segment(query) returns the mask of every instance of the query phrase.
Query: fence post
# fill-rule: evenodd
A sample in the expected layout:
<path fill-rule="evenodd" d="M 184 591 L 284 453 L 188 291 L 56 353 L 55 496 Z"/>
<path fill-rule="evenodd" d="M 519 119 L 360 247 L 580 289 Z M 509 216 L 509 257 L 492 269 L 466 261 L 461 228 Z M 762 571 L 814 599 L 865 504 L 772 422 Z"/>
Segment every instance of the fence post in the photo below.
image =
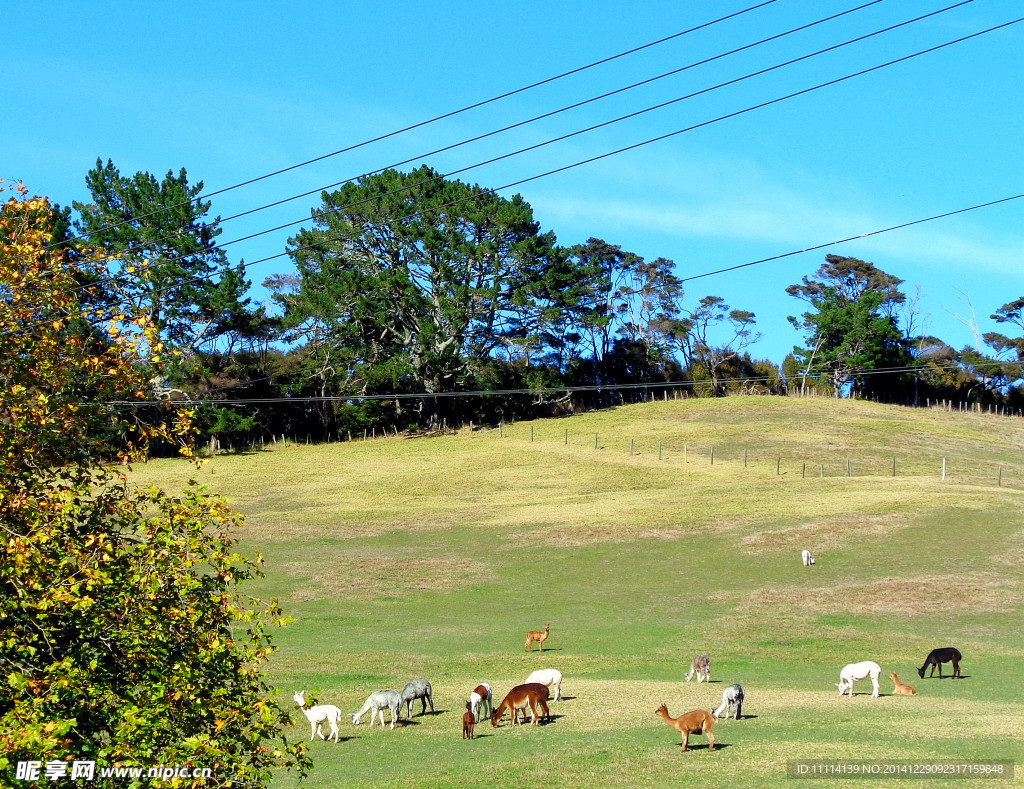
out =
<path fill-rule="evenodd" d="M 499 438 L 503 437 L 503 422 L 499 420 Z"/>
<path fill-rule="evenodd" d="M 595 433 L 595 444 L 594 446 L 595 450 L 599 449 L 599 434 Z"/>
<path fill-rule="evenodd" d="M 748 462 L 748 451 L 746 448 L 744 451 L 744 468 L 747 468 Z"/>
<path fill-rule="evenodd" d="M 567 445 L 568 443 L 568 429 L 565 430 L 564 444 Z"/>
<path fill-rule="evenodd" d="M 852 464 L 850 459 L 848 457 L 847 468 L 847 475 L 848 477 L 852 477 Z"/>
<path fill-rule="evenodd" d="M 892 476 L 895 477 L 896 475 L 896 457 L 894 454 L 892 464 Z"/>
<path fill-rule="evenodd" d="M 712 445 L 711 449 L 710 458 L 710 464 L 713 465 L 714 463 L 714 448 Z"/>
<path fill-rule="evenodd" d="M 943 458 L 942 463 L 942 475 L 941 479 L 945 482 L 946 476 L 946 458 Z"/>
<path fill-rule="evenodd" d="M 531 433 L 530 431 L 531 438 L 531 442 L 535 441 L 534 440 L 534 427 L 531 423 Z"/>
<path fill-rule="evenodd" d="M 663 442 L 659 441 L 659 460 L 662 460 L 662 453 L 663 455 L 662 447 L 662 443 Z"/>
<path fill-rule="evenodd" d="M 630 450 L 630 456 L 632 457 L 634 454 L 635 443 L 635 439 L 631 439 Z"/>

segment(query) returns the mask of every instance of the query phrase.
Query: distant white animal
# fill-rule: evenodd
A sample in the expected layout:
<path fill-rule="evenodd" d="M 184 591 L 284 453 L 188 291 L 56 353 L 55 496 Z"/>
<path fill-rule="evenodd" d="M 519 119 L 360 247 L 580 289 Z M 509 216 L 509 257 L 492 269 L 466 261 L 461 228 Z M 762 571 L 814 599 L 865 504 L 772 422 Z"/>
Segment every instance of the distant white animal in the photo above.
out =
<path fill-rule="evenodd" d="M 554 696 L 553 701 L 559 701 L 561 697 L 560 692 L 560 685 L 562 681 L 562 674 L 556 669 L 543 669 L 532 672 L 525 682 L 528 683 L 539 683 L 554 688 Z"/>
<path fill-rule="evenodd" d="M 391 690 L 379 690 L 370 694 L 361 709 L 356 713 L 349 715 L 355 725 L 359 725 L 361 716 L 367 711 L 371 711 L 371 728 L 374 724 L 379 711 L 381 727 L 384 728 L 384 710 L 389 709 L 391 713 L 391 719 L 390 730 L 394 729 L 396 721 L 399 717 L 402 700 L 398 692 Z"/>
<path fill-rule="evenodd" d="M 871 698 L 877 698 L 879 694 L 879 677 L 881 670 L 880 666 L 872 661 L 864 661 L 859 663 L 849 664 L 841 670 L 840 683 L 836 685 L 841 696 L 848 691 L 850 697 L 853 698 L 853 685 L 855 681 L 870 677 L 873 685 L 873 692 Z"/>
<path fill-rule="evenodd" d="M 493 711 L 492 689 L 488 683 L 485 682 L 478 685 L 469 696 L 469 705 L 475 721 L 479 721 L 486 717 L 490 717 Z"/>
<path fill-rule="evenodd" d="M 802 552 L 802 562 L 804 566 L 814 565 L 815 561 L 810 551 L 805 548 Z"/>
<path fill-rule="evenodd" d="M 710 658 L 705 654 L 699 654 L 693 660 L 689 671 L 685 677 L 685 681 L 689 682 L 692 676 L 695 674 L 698 682 L 702 681 L 706 682 L 710 682 Z"/>
<path fill-rule="evenodd" d="M 734 719 L 738 720 L 741 716 L 742 705 L 745 697 L 744 691 L 741 685 L 737 684 L 731 684 L 724 689 L 721 704 L 711 713 L 715 717 L 723 717 L 723 711 L 725 719 L 729 717 L 729 710 L 733 711 Z"/>
<path fill-rule="evenodd" d="M 318 735 L 322 739 L 332 739 L 338 743 L 339 731 L 338 725 L 342 716 L 342 711 L 336 705 L 316 705 L 310 708 L 305 707 L 304 690 L 295 693 L 292 698 L 310 723 L 312 728 L 310 742 Z M 330 735 L 325 738 L 320 729 L 320 725 L 326 722 L 330 727 Z"/>

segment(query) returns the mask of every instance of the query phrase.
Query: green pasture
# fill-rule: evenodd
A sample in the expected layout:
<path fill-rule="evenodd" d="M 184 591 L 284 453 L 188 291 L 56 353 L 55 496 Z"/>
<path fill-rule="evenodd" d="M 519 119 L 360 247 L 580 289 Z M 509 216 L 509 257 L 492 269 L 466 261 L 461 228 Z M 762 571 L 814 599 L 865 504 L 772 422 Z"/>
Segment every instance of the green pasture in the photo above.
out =
<path fill-rule="evenodd" d="M 173 489 L 193 478 L 226 496 L 247 519 L 239 536 L 244 550 L 264 554 L 266 578 L 248 591 L 277 599 L 296 622 L 278 632 L 269 677 L 287 706 L 298 688 L 354 713 L 369 693 L 424 676 L 432 681 L 437 711 L 388 730 L 343 722 L 341 743 L 312 742 L 315 767 L 304 786 L 490 787 L 777 786 L 786 780 L 786 760 L 1016 760 L 1016 784 L 1024 783 L 1024 641 L 1021 637 L 1024 557 L 1024 419 L 829 400 L 740 397 L 653 402 L 564 418 L 480 428 L 442 436 L 398 437 L 217 456 L 198 470 L 181 461 L 151 461 L 136 476 Z M 479 724 L 475 741 L 461 740 L 463 705 L 474 685 L 487 680 L 497 699 L 542 666 L 561 670 L 565 700 L 551 704 L 553 720 L 539 727 Z M 718 750 L 709 754 L 704 736 L 691 736 L 691 752 L 680 753 L 680 737 L 654 714 L 663 701 L 672 715 L 716 705 L 732 681 L 746 688 L 745 719 L 717 722 Z M 930 649 L 950 644 L 963 651 L 963 680 L 919 679 L 915 670 Z M 882 666 L 881 698 L 870 700 L 870 681 L 858 682 L 854 699 L 837 697 L 835 684 L 845 663 L 875 660 Z M 692 657 L 702 652 L 712 656 L 712 683 L 683 682 Z M 525 632 L 552 624 L 544 654 L 523 652 Z M 916 697 L 892 696 L 891 670 L 919 690 Z M 309 725 L 298 713 L 290 736 L 308 741 Z M 909 786 L 950 786 L 944 779 L 910 780 Z M 817 565 L 801 566 L 802 548 L 813 551 Z M 851 781 L 813 781 L 810 785 L 850 785 Z"/>

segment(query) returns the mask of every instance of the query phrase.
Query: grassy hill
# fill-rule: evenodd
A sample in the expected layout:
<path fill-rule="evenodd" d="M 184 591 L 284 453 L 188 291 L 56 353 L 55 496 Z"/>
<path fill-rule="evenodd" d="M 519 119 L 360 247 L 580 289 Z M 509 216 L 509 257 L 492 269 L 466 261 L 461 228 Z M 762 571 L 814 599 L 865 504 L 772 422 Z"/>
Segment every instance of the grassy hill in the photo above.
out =
<path fill-rule="evenodd" d="M 277 597 L 297 622 L 279 633 L 270 678 L 287 700 L 299 688 L 353 713 L 371 691 L 427 676 L 439 711 L 390 731 L 343 723 L 341 744 L 313 742 L 315 765 L 308 786 L 641 786 L 774 786 L 785 779 L 787 759 L 926 760 L 1016 759 L 1024 757 L 1024 645 L 1020 638 L 1024 559 L 1024 419 L 819 399 L 731 398 L 660 402 L 453 435 L 305 446 L 214 459 L 198 472 L 180 461 L 152 461 L 137 476 L 173 489 L 192 477 L 224 494 L 246 517 L 242 548 L 265 554 L 267 577 L 253 593 Z M 538 728 L 478 725 L 476 742 L 461 741 L 461 716 L 467 695 L 479 681 L 491 682 L 497 699 L 540 666 L 561 669 L 566 700 L 552 705 L 555 720 Z M 672 714 L 715 706 L 732 681 L 746 688 L 745 720 L 717 723 L 718 750 L 708 754 L 703 736 L 691 737 L 692 753 L 679 753 L 679 738 L 653 712 L 664 701 Z M 882 665 L 882 698 L 870 700 L 870 682 L 857 683 L 857 697 L 838 699 L 834 685 L 844 664 L 871 659 Z M 915 671 L 931 648 L 949 645 L 962 650 L 964 680 L 919 679 Z M 711 684 L 683 683 L 690 661 L 700 651 L 712 658 Z M 525 631 L 552 624 L 544 655 L 523 653 Z M 892 696 L 891 670 L 919 690 L 916 697 Z M 803 547 L 815 553 L 815 567 L 800 565 Z M 293 735 L 308 740 L 308 726 L 301 716 Z M 942 778 L 913 785 L 949 786 Z"/>

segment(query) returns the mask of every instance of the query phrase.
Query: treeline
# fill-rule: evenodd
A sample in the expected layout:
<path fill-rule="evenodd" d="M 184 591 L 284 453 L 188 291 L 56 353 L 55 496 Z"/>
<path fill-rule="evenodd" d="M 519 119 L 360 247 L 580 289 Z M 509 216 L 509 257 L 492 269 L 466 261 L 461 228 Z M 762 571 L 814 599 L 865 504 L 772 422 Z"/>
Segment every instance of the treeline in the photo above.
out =
<path fill-rule="evenodd" d="M 157 327 L 165 348 L 176 360 L 169 373 L 152 381 L 154 398 L 195 402 L 200 429 L 223 442 L 275 434 L 325 436 L 536 416 L 621 402 L 618 385 L 677 383 L 698 395 L 721 396 L 735 392 L 785 394 L 795 388 L 907 402 L 943 399 L 1020 409 L 1024 330 L 1024 297 L 1003 305 L 991 316 L 1011 331 L 983 335 L 988 351 L 953 348 L 940 339 L 916 333 L 914 308 L 900 289 L 903 281 L 860 259 L 829 255 L 818 271 L 786 289 L 806 310 L 788 320 L 804 333 L 804 343 L 779 363 L 750 357 L 748 348 L 760 338 L 754 311 L 730 306 L 718 295 L 702 295 L 689 307 L 673 260 L 647 260 L 597 236 L 567 248 L 541 228 L 521 195 L 506 199 L 481 186 L 444 178 L 426 166 L 406 173 L 389 170 L 323 193 L 309 224 L 286 243 L 293 269 L 265 279 L 273 305 L 253 305 L 244 260 L 232 265 L 215 242 L 222 229 L 184 169 L 158 180 L 147 172 L 125 178 L 108 159 L 85 177 L 93 199 L 54 212 L 54 233 L 73 256 L 98 247 L 109 257 L 109 275 L 82 284 L 82 309 L 101 303 L 106 313 L 145 317 Z"/>

